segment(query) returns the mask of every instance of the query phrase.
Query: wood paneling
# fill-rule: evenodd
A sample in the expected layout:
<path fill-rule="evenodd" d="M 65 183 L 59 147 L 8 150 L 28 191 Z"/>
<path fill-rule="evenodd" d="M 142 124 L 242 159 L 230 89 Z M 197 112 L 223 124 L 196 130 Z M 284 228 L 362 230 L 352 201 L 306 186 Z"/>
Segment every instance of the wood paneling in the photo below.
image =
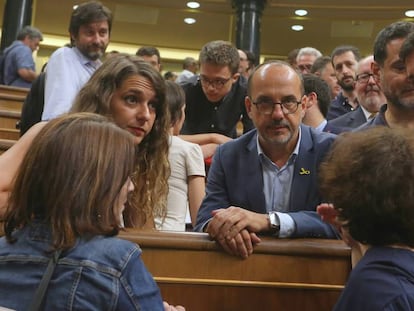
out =
<path fill-rule="evenodd" d="M 164 299 L 173 304 L 182 304 L 189 310 L 252 310 L 256 309 L 265 310 L 279 309 L 284 310 L 331 310 L 340 294 L 351 268 L 349 248 L 341 241 L 310 239 L 277 239 L 270 237 L 262 237 L 262 242 L 255 247 L 254 254 L 244 260 L 224 253 L 214 241 L 209 240 L 207 234 L 197 233 L 181 233 L 126 231 L 119 236 L 139 244 L 143 250 L 143 260 L 160 287 Z"/>
<path fill-rule="evenodd" d="M 17 140 L 20 136 L 20 132 L 16 129 L 16 125 L 20 120 L 23 103 L 28 93 L 29 89 L 0 85 L 0 139 L 13 140 Z M 4 151 L 4 145 L 1 150 Z"/>

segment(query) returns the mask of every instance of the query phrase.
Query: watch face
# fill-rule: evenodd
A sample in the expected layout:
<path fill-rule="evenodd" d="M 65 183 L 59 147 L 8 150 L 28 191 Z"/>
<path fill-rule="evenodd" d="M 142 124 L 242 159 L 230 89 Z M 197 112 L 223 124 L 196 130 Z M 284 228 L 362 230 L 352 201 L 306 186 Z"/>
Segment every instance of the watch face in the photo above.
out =
<path fill-rule="evenodd" d="M 269 215 L 270 226 L 273 231 L 279 231 L 280 227 L 280 223 L 278 215 L 274 212 L 270 212 Z"/>

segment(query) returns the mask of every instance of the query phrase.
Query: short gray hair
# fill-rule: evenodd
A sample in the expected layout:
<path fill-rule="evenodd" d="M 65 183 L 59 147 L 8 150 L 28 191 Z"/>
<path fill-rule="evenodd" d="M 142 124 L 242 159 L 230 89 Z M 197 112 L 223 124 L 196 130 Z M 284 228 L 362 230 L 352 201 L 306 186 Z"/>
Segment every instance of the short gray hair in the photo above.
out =
<path fill-rule="evenodd" d="M 34 27 L 30 26 L 24 26 L 19 32 L 17 36 L 17 40 L 24 40 L 28 35 L 29 39 L 38 39 L 41 41 L 43 41 L 43 36 L 40 30 Z"/>
<path fill-rule="evenodd" d="M 304 47 L 300 49 L 297 55 L 296 59 L 299 59 L 301 56 L 306 55 L 314 55 L 316 59 L 322 56 L 322 53 L 318 50 L 316 48 L 310 47 Z"/>

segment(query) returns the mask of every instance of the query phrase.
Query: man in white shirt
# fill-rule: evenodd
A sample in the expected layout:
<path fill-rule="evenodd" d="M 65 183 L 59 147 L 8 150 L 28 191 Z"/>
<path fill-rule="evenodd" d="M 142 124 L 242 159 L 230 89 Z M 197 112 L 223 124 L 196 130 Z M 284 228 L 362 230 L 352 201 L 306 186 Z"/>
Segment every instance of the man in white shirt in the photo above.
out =
<path fill-rule="evenodd" d="M 180 84 L 181 83 L 185 82 L 193 76 L 195 75 L 198 69 L 198 61 L 192 57 L 186 57 L 183 62 L 183 70 L 178 76 L 175 82 Z"/>
<path fill-rule="evenodd" d="M 49 120 L 69 111 L 78 92 L 89 79 L 90 77 L 101 64 L 101 58 L 104 54 L 108 44 L 112 25 L 112 14 L 110 10 L 98 2 L 92 1 L 81 4 L 73 11 L 70 22 L 69 29 L 71 42 L 70 46 L 66 46 L 58 49 L 51 56 L 47 66 L 45 89 L 45 103 L 42 116 L 42 120 Z"/>

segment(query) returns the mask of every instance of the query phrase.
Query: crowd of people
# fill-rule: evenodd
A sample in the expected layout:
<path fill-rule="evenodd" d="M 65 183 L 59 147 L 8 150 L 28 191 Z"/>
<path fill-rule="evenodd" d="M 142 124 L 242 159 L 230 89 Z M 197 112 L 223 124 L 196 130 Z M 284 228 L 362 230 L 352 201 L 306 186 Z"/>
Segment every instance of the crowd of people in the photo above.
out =
<path fill-rule="evenodd" d="M 56 265 L 49 297 L 66 296 L 72 308 L 131 310 L 184 310 L 164 303 L 157 286 L 141 260 L 139 246 L 116 238 L 117 233 L 124 228 L 205 232 L 229 254 L 247 259 L 252 253 L 262 234 L 278 238 L 314 238 L 343 239 L 351 248 L 354 270 L 334 310 L 412 310 L 414 303 L 414 274 L 409 265 L 414 250 L 411 200 L 414 169 L 414 137 L 409 130 L 414 126 L 414 23 L 406 21 L 392 23 L 379 33 L 374 42 L 372 55 L 361 56 L 357 48 L 349 45 L 337 46 L 328 57 L 313 47 L 304 47 L 290 53 L 288 61 L 276 60 L 258 64 L 251 52 L 238 49 L 228 41 L 210 41 L 201 48 L 198 61 L 189 57 L 184 60 L 182 73 L 172 81 L 161 75 L 161 56 L 157 47 L 143 46 L 133 55 L 115 52 L 104 58 L 112 27 L 112 12 L 99 2 L 91 1 L 79 5 L 72 13 L 69 28 L 71 45 L 59 49 L 51 55 L 46 71 L 45 100 L 42 121 L 30 128 L 0 159 L 0 214 L 5 234 L 0 240 L 0 273 L 0 288 L 7 285 L 8 291 L 0 291 L 0 306 L 21 309 L 30 305 L 45 268 L 54 258 Z M 36 49 L 42 37 L 36 29 L 29 28 L 13 45 L 20 47 L 29 41 Z M 59 309 L 61 299 L 41 299 L 45 310 Z M 73 276 L 79 268 L 87 268 L 87 273 L 74 284 Z M 19 284 L 25 284 L 24 291 L 17 291 Z M 96 295 L 84 295 L 86 291 L 96 291 Z M 366 285 L 374 278 L 376 286 Z"/>

